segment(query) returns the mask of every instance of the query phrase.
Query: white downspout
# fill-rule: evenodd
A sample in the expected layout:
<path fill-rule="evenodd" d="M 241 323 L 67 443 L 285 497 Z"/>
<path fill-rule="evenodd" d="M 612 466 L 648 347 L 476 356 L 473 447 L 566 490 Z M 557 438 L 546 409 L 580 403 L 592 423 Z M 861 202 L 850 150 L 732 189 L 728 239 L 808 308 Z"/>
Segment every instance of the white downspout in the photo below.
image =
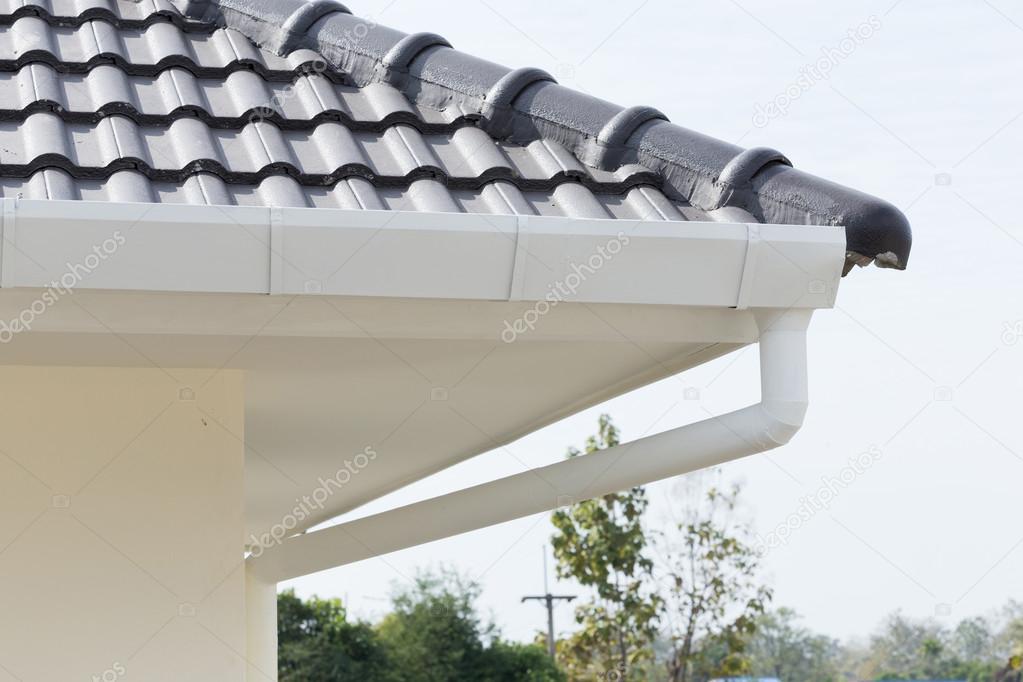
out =
<path fill-rule="evenodd" d="M 604 450 L 285 540 L 280 546 L 268 548 L 249 558 L 250 573 L 267 582 L 283 581 L 571 504 L 763 452 L 786 444 L 801 427 L 808 404 L 806 334 L 812 310 L 764 310 L 755 313 L 760 332 L 762 402 L 746 408 Z"/>

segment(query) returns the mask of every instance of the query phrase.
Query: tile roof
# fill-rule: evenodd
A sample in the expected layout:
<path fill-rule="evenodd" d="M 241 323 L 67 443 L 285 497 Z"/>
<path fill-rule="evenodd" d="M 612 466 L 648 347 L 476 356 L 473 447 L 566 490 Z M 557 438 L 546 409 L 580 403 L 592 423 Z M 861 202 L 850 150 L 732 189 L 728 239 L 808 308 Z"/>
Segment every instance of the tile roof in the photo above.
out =
<path fill-rule="evenodd" d="M 911 243 L 906 219 L 889 204 L 796 171 L 780 153 L 765 149 L 743 150 L 671 124 L 651 107 L 622 108 L 564 88 L 539 69 L 510 70 L 456 51 L 439 35 L 402 33 L 362 21 L 337 2 L 293 0 L 121 0 L 0 0 L 0 195 L 32 198 L 377 209 L 659 220 L 709 220 L 846 225 L 852 260 L 904 268 Z"/>

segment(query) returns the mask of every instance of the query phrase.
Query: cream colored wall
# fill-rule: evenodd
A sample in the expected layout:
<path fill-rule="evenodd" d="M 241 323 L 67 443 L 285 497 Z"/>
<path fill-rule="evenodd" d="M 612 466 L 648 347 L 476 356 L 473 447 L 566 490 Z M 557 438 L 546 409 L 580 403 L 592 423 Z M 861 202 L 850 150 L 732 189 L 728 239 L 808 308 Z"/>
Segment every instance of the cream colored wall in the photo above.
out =
<path fill-rule="evenodd" d="M 240 682 L 246 675 L 245 581 L 243 559 L 244 400 L 242 372 L 145 369 L 0 367 L 0 674 L 0 682 L 66 682 L 74 680 Z"/>

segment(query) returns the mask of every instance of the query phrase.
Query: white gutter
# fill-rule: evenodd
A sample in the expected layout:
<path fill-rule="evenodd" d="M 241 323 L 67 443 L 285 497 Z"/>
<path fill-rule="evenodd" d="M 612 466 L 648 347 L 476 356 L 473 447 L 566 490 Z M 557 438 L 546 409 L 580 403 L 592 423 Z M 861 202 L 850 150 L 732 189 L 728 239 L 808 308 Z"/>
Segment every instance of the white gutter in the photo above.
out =
<path fill-rule="evenodd" d="M 635 304 L 730 308 L 831 308 L 834 304 L 846 246 L 843 228 L 818 226 L 756 225 L 747 213 L 722 211 L 714 216 L 728 222 L 677 222 L 329 209 L 203 206 L 11 199 L 0 199 L 2 255 L 0 259 L 0 289 L 45 289 L 76 272 L 75 290 L 274 295 L 315 295 L 425 299 L 541 302 L 555 294 L 577 303 Z"/>
<path fill-rule="evenodd" d="M 636 441 L 321 530 L 284 540 L 279 546 L 257 549 L 248 560 L 249 573 L 268 583 L 283 581 L 538 513 L 770 450 L 787 443 L 801 427 L 807 407 L 806 334 L 812 310 L 772 310 L 755 312 L 760 334 L 762 401 L 756 405 Z"/>

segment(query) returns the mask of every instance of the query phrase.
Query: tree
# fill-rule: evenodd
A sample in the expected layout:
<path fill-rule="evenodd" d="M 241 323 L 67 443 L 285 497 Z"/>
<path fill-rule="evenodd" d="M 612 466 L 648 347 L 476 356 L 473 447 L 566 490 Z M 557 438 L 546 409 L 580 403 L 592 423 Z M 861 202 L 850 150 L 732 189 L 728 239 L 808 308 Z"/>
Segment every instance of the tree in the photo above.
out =
<path fill-rule="evenodd" d="M 393 600 L 393 612 L 387 615 L 378 627 L 380 639 L 389 656 L 395 681 L 400 682 L 451 682 L 457 680 L 476 680 L 483 682 L 563 682 L 564 678 L 542 648 L 531 645 L 520 645 L 503 642 L 492 624 L 484 623 L 476 611 L 476 602 L 479 596 L 479 586 L 450 571 L 443 571 L 438 574 L 425 573 L 418 575 L 412 586 L 398 593 Z"/>
<path fill-rule="evenodd" d="M 671 682 L 684 682 L 746 674 L 750 663 L 744 655 L 746 643 L 756 630 L 758 620 L 772 596 L 771 591 L 758 583 L 759 557 L 749 541 L 750 530 L 732 521 L 740 492 L 739 485 L 723 491 L 713 487 L 706 493 L 702 503 L 692 506 L 664 542 L 661 582 L 665 589 L 665 615 L 672 650 L 666 664 Z"/>
<path fill-rule="evenodd" d="M 493 625 L 484 625 L 474 609 L 479 587 L 450 572 L 443 572 L 438 575 L 421 574 L 411 587 L 398 593 L 393 600 L 393 611 L 375 628 L 363 622 L 349 622 L 340 601 L 314 598 L 304 602 L 291 591 L 280 594 L 278 600 L 279 674 L 281 682 L 450 682 L 469 679 L 484 682 L 564 682 L 564 677 L 541 647 L 508 643 L 500 640 Z"/>
<path fill-rule="evenodd" d="M 779 676 L 787 682 L 836 679 L 831 665 L 814 672 L 813 657 L 793 656 L 793 651 L 812 650 L 816 647 L 798 643 L 817 640 L 831 649 L 831 663 L 837 666 L 838 679 L 857 680 L 909 680 L 932 679 L 965 680 L 969 682 L 1023 682 L 1023 604 L 1011 602 L 1001 613 L 990 617 L 976 617 L 964 619 L 951 629 L 930 620 L 914 620 L 896 612 L 887 617 L 866 645 L 852 644 L 840 646 L 832 640 L 814 635 L 794 624 L 794 616 L 785 609 L 761 617 L 757 632 L 751 639 L 747 649 L 753 674 Z"/>
<path fill-rule="evenodd" d="M 772 593 L 757 582 L 758 558 L 751 545 L 749 529 L 731 522 L 739 492 L 738 486 L 726 491 L 711 489 L 669 533 L 649 537 L 644 533 L 643 518 L 649 504 L 643 487 L 585 502 L 554 513 L 552 520 L 557 532 L 552 539 L 560 577 L 571 577 L 595 592 L 595 600 L 577 606 L 576 618 L 581 630 L 559 644 L 559 658 L 573 680 L 594 675 L 611 675 L 623 679 L 647 679 L 660 624 L 667 623 L 668 637 L 667 670 L 671 680 L 681 682 L 742 673 L 749 669 L 743 650 Z M 587 440 L 585 451 L 569 450 L 568 457 L 581 456 L 619 444 L 619 434 L 607 415 L 600 417 L 598 434 Z M 658 548 L 664 560 L 654 563 L 649 554 Z"/>
<path fill-rule="evenodd" d="M 1002 630 L 996 638 L 996 648 L 1004 661 L 1008 656 L 1008 664 L 1000 666 L 996 678 L 997 682 L 1023 682 L 1023 603 L 1012 600 L 1005 608 L 1002 615 L 1005 624 Z"/>
<path fill-rule="evenodd" d="M 860 679 L 879 680 L 952 679 L 974 682 L 989 682 L 996 679 L 1005 659 L 999 659 L 992 635 L 991 623 L 985 618 L 973 618 L 962 621 L 951 631 L 930 620 L 912 620 L 897 612 L 888 617 L 877 632 L 871 638 L 868 648 L 855 656 L 850 672 Z"/>
<path fill-rule="evenodd" d="M 757 619 L 756 630 L 746 646 L 750 662 L 750 672 L 753 676 L 774 677 L 790 682 L 834 682 L 840 679 L 839 662 L 841 647 L 836 640 L 815 634 L 798 624 L 798 617 L 794 611 L 782 607 L 776 611 L 763 614 Z"/>
<path fill-rule="evenodd" d="M 475 678 L 487 682 L 564 682 L 565 676 L 550 657 L 544 645 L 508 643 L 498 639 L 493 642 L 486 654 L 483 675 Z"/>
<path fill-rule="evenodd" d="M 1002 609 L 999 620 L 1002 624 L 1001 630 L 995 638 L 994 647 L 997 654 L 1001 659 L 1018 654 L 1023 654 L 1023 602 L 1012 600 Z"/>
<path fill-rule="evenodd" d="M 950 652 L 957 658 L 964 661 L 989 660 L 994 656 L 994 637 L 988 619 L 979 617 L 962 620 L 952 632 L 950 644 Z"/>
<path fill-rule="evenodd" d="M 856 672 L 863 679 L 880 679 L 905 680 L 932 673 L 941 667 L 940 661 L 944 648 L 942 644 L 944 637 L 940 627 L 932 621 L 918 621 L 907 618 L 898 611 L 889 615 L 875 634 L 871 636 L 868 649 Z"/>
<path fill-rule="evenodd" d="M 553 513 L 552 522 L 556 530 L 552 540 L 558 575 L 564 578 L 571 577 L 595 592 L 596 600 L 580 605 L 576 610 L 576 621 L 581 627 L 571 638 L 559 644 L 558 657 L 573 680 L 616 673 L 622 680 L 637 676 L 636 666 L 651 657 L 651 644 L 656 635 L 660 600 L 651 590 L 652 561 L 647 555 L 647 541 L 642 522 L 648 501 L 643 487 L 581 502 Z M 606 414 L 599 418 L 599 432 L 587 440 L 584 451 L 573 448 L 568 451 L 568 458 L 584 456 L 619 444 L 619 432 Z"/>
<path fill-rule="evenodd" d="M 364 623 L 349 623 L 341 601 L 313 598 L 306 602 L 298 598 L 292 590 L 278 595 L 279 679 L 283 682 L 336 682 L 374 680 L 388 682 L 392 680 L 389 661 L 371 626 Z"/>
<path fill-rule="evenodd" d="M 396 668 L 401 672 L 400 679 L 427 682 L 445 682 L 478 668 L 485 647 L 482 638 L 490 634 L 491 628 L 481 624 L 474 607 L 479 591 L 477 586 L 466 582 L 455 573 L 445 572 L 439 575 L 419 574 L 411 587 L 396 594 L 393 600 L 393 612 L 387 615 L 379 625 L 379 634 Z"/>

